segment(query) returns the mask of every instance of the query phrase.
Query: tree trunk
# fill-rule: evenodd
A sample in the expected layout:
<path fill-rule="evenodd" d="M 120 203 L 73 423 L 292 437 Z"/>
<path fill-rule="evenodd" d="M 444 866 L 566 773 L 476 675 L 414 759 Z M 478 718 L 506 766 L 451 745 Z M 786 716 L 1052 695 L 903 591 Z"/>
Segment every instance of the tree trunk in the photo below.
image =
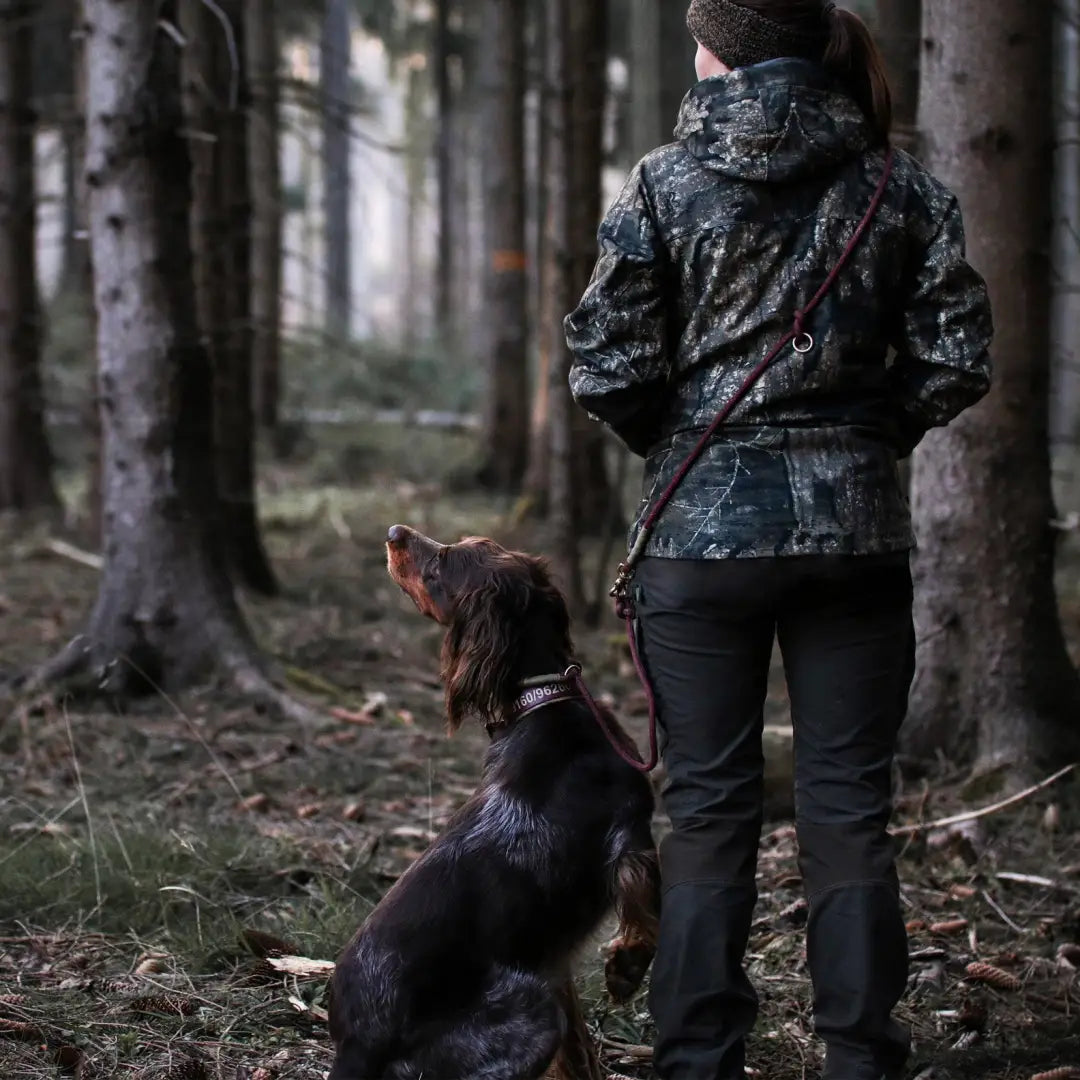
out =
<path fill-rule="evenodd" d="M 209 355 L 200 338 L 195 306 L 189 221 L 190 163 L 181 101 L 180 48 L 158 20 L 176 23 L 176 0 L 86 0 L 89 188 L 104 448 L 104 562 L 97 600 L 87 630 L 45 674 L 57 676 L 87 668 L 96 688 L 122 696 L 160 686 L 184 685 L 201 675 L 214 661 L 234 667 L 247 666 L 253 650 L 229 583 L 215 520 L 212 371 Z"/>
<path fill-rule="evenodd" d="M 79 33 L 72 43 L 77 148 L 75 201 L 78 233 L 78 255 L 84 267 L 77 275 L 80 279 L 80 304 L 85 305 L 90 333 L 96 337 L 96 311 L 94 305 L 91 248 L 89 240 L 89 194 L 86 179 L 86 118 L 88 114 L 87 102 L 84 39 Z M 100 418 L 98 373 L 96 365 L 91 372 L 88 393 L 82 409 L 87 437 L 87 467 L 88 478 L 83 521 L 85 532 L 95 547 L 100 546 L 102 537 L 102 435 Z M 84 0 L 76 0 L 76 21 L 81 26 L 84 19 Z"/>
<path fill-rule="evenodd" d="M 436 317 L 437 327 L 445 342 L 449 343 L 453 321 L 453 277 L 454 255 L 453 200 L 453 99 L 451 73 L 451 33 L 450 26 L 453 0 L 436 0 L 436 14 L 434 52 L 437 114 L 437 148 L 438 232 L 436 276 Z"/>
<path fill-rule="evenodd" d="M 410 63 L 407 76 L 406 110 L 406 153 L 407 197 L 404 301 L 405 313 L 402 342 L 405 354 L 413 354 L 422 335 L 420 327 L 425 324 L 425 312 L 421 300 L 422 293 L 421 256 L 422 215 L 425 209 L 430 137 L 426 115 L 429 88 L 421 64 Z"/>
<path fill-rule="evenodd" d="M 320 76 L 323 112 L 323 167 L 325 191 L 325 231 L 327 295 L 326 328 L 333 339 L 348 339 L 351 328 L 351 175 L 350 171 L 352 94 L 350 76 L 351 42 L 350 17 L 350 0 L 326 0 L 320 56 Z"/>
<path fill-rule="evenodd" d="M 548 15 L 546 3 L 531 10 L 531 48 L 535 103 L 532 117 L 530 170 L 533 198 L 532 261 L 528 284 L 532 315 L 532 325 L 538 328 L 534 336 L 536 356 L 529 427 L 528 463 L 524 479 L 525 499 L 523 509 L 538 517 L 546 517 L 550 468 L 550 397 L 551 377 L 550 362 L 552 335 L 549 331 L 553 320 L 552 281 L 554 266 L 550 252 L 550 197 L 547 166 L 551 136 L 551 118 L 555 99 L 548 77 L 551 44 L 548 39 Z"/>
<path fill-rule="evenodd" d="M 894 101 L 895 141 L 909 151 L 916 150 L 919 91 L 919 54 L 921 23 L 920 0 L 877 0 L 875 35 L 881 46 L 885 59 Z"/>
<path fill-rule="evenodd" d="M 683 100 L 696 81 L 694 63 L 697 45 L 687 29 L 684 5 L 661 0 L 660 37 L 660 61 L 661 65 L 660 82 L 660 145 L 673 141 L 675 129 Z"/>
<path fill-rule="evenodd" d="M 525 69 L 525 0 L 487 0 L 484 11 L 486 41 L 480 59 L 483 197 L 485 253 L 481 359 L 489 374 L 485 441 L 486 460 L 480 475 L 486 485 L 505 492 L 520 489 L 528 456 L 528 355 L 525 232 L 526 213 L 524 126 Z"/>
<path fill-rule="evenodd" d="M 575 209 L 572 203 L 576 186 L 572 182 L 574 121 L 573 54 L 575 50 L 574 33 L 578 26 L 572 12 L 581 10 L 574 0 L 547 0 L 547 69 L 549 117 L 544 167 L 547 184 L 548 259 L 551 306 L 544 331 L 549 337 L 549 428 L 550 448 L 548 514 L 554 567 L 561 579 L 572 612 L 580 614 L 585 608 L 580 558 L 580 534 L 575 511 L 580 503 L 575 496 L 574 409 L 568 386 L 570 360 L 562 322 L 575 303 L 574 248 Z"/>
<path fill-rule="evenodd" d="M 1080 351 L 1076 331 L 1080 323 L 1080 249 L 1076 240 L 1080 235 L 1080 0 L 1062 0 L 1054 5 L 1056 20 L 1055 109 L 1057 125 L 1054 198 L 1052 354 L 1054 358 L 1051 399 L 1051 442 L 1057 498 L 1061 512 L 1066 515 L 1080 513 Z"/>
<path fill-rule="evenodd" d="M 34 134 L 35 118 L 32 108 L 32 3 L 28 0 L 0 0 L 0 510 L 57 506 L 58 501 L 51 475 L 52 458 L 45 431 L 43 392 L 40 370 L 41 313 L 36 280 L 36 259 Z"/>
<path fill-rule="evenodd" d="M 918 754 L 940 749 L 953 756 L 974 752 L 977 770 L 1013 767 L 1019 772 L 1067 757 L 1078 748 L 1080 684 L 1067 657 L 1054 592 L 1054 537 L 1048 449 L 1049 293 L 1048 270 L 1051 132 L 1050 58 L 1052 6 L 1022 0 L 925 0 L 923 83 L 920 120 L 928 164 L 957 194 L 966 213 L 971 261 L 986 276 L 995 308 L 995 386 L 987 399 L 944 430 L 932 432 L 914 456 L 913 507 L 920 547 L 915 561 L 920 668 L 913 692 L 907 742 Z"/>
<path fill-rule="evenodd" d="M 185 51 L 187 112 L 194 133 L 191 218 L 198 319 L 209 349 L 214 372 L 216 474 L 219 499 L 218 517 L 225 551 L 235 580 L 264 595 L 274 595 L 278 587 L 260 536 L 255 497 L 255 427 L 253 405 L 253 336 L 250 309 L 251 283 L 251 210 L 247 152 L 247 105 L 242 0 L 217 0 L 231 30 L 235 59 L 222 23 L 201 0 L 182 0 L 188 43 Z"/>
<path fill-rule="evenodd" d="M 272 430 L 278 424 L 281 381 L 282 206 L 279 137 L 279 53 L 276 6 L 279 0 L 245 0 L 244 26 L 251 101 L 248 128 L 248 154 L 252 208 L 251 241 L 251 313 L 255 375 L 256 418 L 261 427 Z"/>
<path fill-rule="evenodd" d="M 568 180 L 570 244 L 568 269 L 571 303 L 557 312 L 561 319 L 573 309 L 588 286 L 598 253 L 597 230 L 601 219 L 604 155 L 604 122 L 607 91 L 608 29 L 607 4 L 573 4 L 568 78 L 571 90 L 571 118 L 569 124 L 570 160 L 572 164 Z M 572 442 L 574 517 L 578 534 L 606 535 L 612 525 L 615 502 L 608 474 L 607 461 L 608 437 L 601 426 L 589 420 L 585 412 L 571 404 Z M 568 379 L 570 358 L 563 340 L 561 354 L 563 374 L 559 392 L 570 402 Z"/>

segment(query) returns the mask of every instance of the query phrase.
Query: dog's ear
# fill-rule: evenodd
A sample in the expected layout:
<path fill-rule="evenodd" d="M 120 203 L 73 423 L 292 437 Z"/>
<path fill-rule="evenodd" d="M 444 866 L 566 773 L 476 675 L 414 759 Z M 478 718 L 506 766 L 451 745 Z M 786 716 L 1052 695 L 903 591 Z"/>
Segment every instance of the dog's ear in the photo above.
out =
<path fill-rule="evenodd" d="M 564 593 L 554 584 L 548 562 L 542 558 L 529 556 L 528 563 L 533 586 L 530 613 L 543 617 L 543 633 L 550 636 L 552 646 L 568 658 L 575 653 L 571 633 L 571 619 Z"/>
<path fill-rule="evenodd" d="M 518 696 L 517 676 L 524 631 L 522 621 L 530 606 L 534 588 L 523 568 L 505 567 L 494 573 L 480 586 L 463 594 L 457 599 L 444 642 L 442 655 L 448 725 L 451 735 L 458 729 L 467 715 L 476 714 L 486 723 L 497 722 Z"/>

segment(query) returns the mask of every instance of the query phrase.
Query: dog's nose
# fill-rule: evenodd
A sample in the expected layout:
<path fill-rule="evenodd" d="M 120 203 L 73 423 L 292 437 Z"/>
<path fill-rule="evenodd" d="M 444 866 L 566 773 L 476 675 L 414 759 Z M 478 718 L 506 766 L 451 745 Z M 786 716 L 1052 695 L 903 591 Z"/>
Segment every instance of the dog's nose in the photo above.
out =
<path fill-rule="evenodd" d="M 406 539 L 409 531 L 406 526 L 398 525 L 394 525 L 388 530 L 387 542 L 391 544 L 396 544 L 403 543 Z"/>

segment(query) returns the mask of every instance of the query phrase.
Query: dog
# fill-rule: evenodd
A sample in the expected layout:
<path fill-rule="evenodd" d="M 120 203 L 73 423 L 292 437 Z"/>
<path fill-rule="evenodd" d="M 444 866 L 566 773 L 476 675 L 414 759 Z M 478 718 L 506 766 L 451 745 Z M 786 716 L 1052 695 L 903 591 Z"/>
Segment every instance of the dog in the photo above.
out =
<path fill-rule="evenodd" d="M 640 987 L 655 950 L 659 916 L 659 865 L 651 828 L 655 797 L 648 777 L 625 760 L 641 758 L 611 713 L 592 702 L 575 678 L 568 607 L 541 560 L 477 537 L 446 546 L 401 525 L 391 528 L 386 543 L 389 573 L 422 613 L 447 628 L 441 654 L 448 729 L 451 736 L 469 716 L 478 716 L 490 735 L 479 786 L 438 838 L 391 888 L 339 956 L 331 985 L 329 1023 L 336 1054 L 329 1080 L 531 1080 L 546 1075 L 568 1080 L 602 1080 L 603 1075 L 571 980 L 574 957 L 613 908 L 620 928 L 608 947 L 604 977 L 614 1000 L 627 1000 Z"/>

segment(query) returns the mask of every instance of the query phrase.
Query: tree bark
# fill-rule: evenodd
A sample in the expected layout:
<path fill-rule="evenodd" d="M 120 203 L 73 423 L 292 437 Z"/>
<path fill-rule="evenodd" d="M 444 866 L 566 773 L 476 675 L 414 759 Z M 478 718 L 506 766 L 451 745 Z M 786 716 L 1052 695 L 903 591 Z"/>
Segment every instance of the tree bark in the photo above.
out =
<path fill-rule="evenodd" d="M 454 255 L 453 188 L 453 148 L 452 141 L 454 108 L 450 67 L 452 54 L 450 24 L 454 0 L 436 0 L 434 55 L 437 114 L 438 118 L 436 154 L 438 201 L 438 231 L 436 277 L 436 320 L 439 333 L 449 340 L 453 323 L 453 277 Z"/>
<path fill-rule="evenodd" d="M 544 332 L 549 336 L 549 428 L 550 448 L 548 514 L 554 567 L 561 580 L 572 612 L 579 614 L 586 609 L 580 560 L 580 535 L 576 511 L 580 504 L 575 491 L 574 432 L 574 406 L 568 386 L 570 360 L 563 328 L 564 315 L 573 308 L 575 279 L 574 229 L 577 219 L 572 201 L 576 190 L 572 180 L 574 141 L 574 31 L 580 27 L 572 13 L 580 8 L 571 0 L 547 0 L 547 68 L 549 121 L 544 166 L 547 182 L 548 248 L 551 309 Z"/>
<path fill-rule="evenodd" d="M 52 457 L 45 431 L 43 392 L 40 369 L 41 315 L 36 276 L 35 243 L 35 217 L 34 114 L 32 108 L 32 4 L 27 0 L 0 0 L 0 510 L 58 506 L 58 501 L 52 478 Z"/>
<path fill-rule="evenodd" d="M 104 448 L 103 564 L 98 597 L 86 632 L 46 672 L 51 676 L 86 670 L 95 689 L 121 697 L 154 688 L 183 686 L 204 674 L 213 664 L 250 672 L 255 653 L 232 592 L 216 524 L 211 357 L 200 338 L 196 313 L 189 218 L 190 164 L 181 99 L 180 48 L 159 21 L 176 24 L 176 0 L 87 0 L 88 177 Z"/>
<path fill-rule="evenodd" d="M 911 151 L 916 150 L 919 92 L 919 54 L 921 23 L 920 0 L 877 0 L 875 34 L 884 55 L 893 96 L 894 112 L 894 136 L 896 143 Z"/>
<path fill-rule="evenodd" d="M 278 587 L 261 539 L 255 497 L 255 422 L 253 406 L 253 332 L 251 316 L 251 205 L 247 152 L 247 91 L 242 0 L 217 0 L 224 22 L 200 0 L 182 0 L 188 44 L 184 54 L 187 114 L 195 135 L 191 152 L 193 161 L 191 218 L 198 319 L 210 354 L 214 373 L 215 444 L 219 528 L 234 580 L 263 595 L 275 595 Z"/>
<path fill-rule="evenodd" d="M 259 426 L 272 430 L 278 423 L 281 389 L 282 204 L 279 137 L 279 50 L 277 24 L 277 0 L 245 0 L 244 23 L 250 98 L 248 130 L 248 152 L 252 209 L 251 242 L 251 312 L 255 374 L 256 415 Z"/>
<path fill-rule="evenodd" d="M 573 309 L 587 288 L 598 255 L 597 230 L 602 214 L 602 197 L 604 157 L 604 122 L 607 93 L 608 13 L 607 4 L 573 4 L 568 74 L 571 96 L 571 114 L 568 129 L 571 168 L 568 181 L 570 244 L 568 269 L 571 302 L 557 313 L 561 319 Z M 612 517 L 616 507 L 607 467 L 609 441 L 604 429 L 571 403 L 574 518 L 577 534 L 605 535 L 613 525 Z M 569 357 L 563 340 L 561 394 L 571 402 L 568 384 Z"/>
<path fill-rule="evenodd" d="M 532 178 L 533 226 L 531 236 L 533 255 L 528 284 L 533 326 L 538 328 L 534 335 L 536 358 L 529 426 L 528 463 L 524 479 L 525 499 L 523 507 L 537 517 L 546 517 L 550 466 L 550 394 L 551 380 L 550 361 L 552 336 L 549 329 L 554 318 L 551 283 L 554 267 L 550 252 L 550 198 L 547 165 L 551 135 L 551 120 L 554 101 L 548 77 L 548 64 L 551 45 L 548 39 L 547 3 L 531 9 L 531 47 L 535 102 L 532 118 L 530 174 Z"/>
<path fill-rule="evenodd" d="M 325 189 L 325 235 L 327 295 L 326 328 L 333 339 L 348 339 L 351 329 L 351 171 L 350 167 L 352 95 L 350 77 L 351 42 L 350 17 L 350 0 L 325 0 L 326 5 L 323 26 L 320 60 L 320 77 L 323 112 L 323 169 Z"/>
<path fill-rule="evenodd" d="M 674 132 L 683 100 L 696 81 L 694 62 L 697 46 L 687 28 L 684 5 L 661 1 L 660 38 L 660 121 L 661 129 L 659 145 L 674 141 Z"/>
<path fill-rule="evenodd" d="M 1059 508 L 1066 515 L 1080 512 L 1080 350 L 1076 331 L 1080 321 L 1080 135 L 1080 0 L 1061 0 L 1055 6 L 1055 108 L 1057 131 L 1054 175 L 1053 297 L 1052 352 L 1055 367 L 1052 373 L 1051 445 Z"/>
<path fill-rule="evenodd" d="M 489 373 L 485 431 L 485 462 L 481 471 L 482 483 L 499 491 L 519 490 L 528 459 L 528 364 L 525 164 L 524 125 L 525 69 L 525 0 L 486 0 L 484 11 L 486 41 L 480 58 L 480 81 L 484 231 L 484 314 L 481 323 L 482 362 Z"/>
<path fill-rule="evenodd" d="M 916 752 L 974 753 L 977 770 L 1013 767 L 1020 773 L 1075 752 L 1079 741 L 1080 685 L 1065 649 L 1054 592 L 1054 518 L 1048 449 L 1049 293 L 1048 270 L 1051 132 L 1050 57 L 1052 6 L 1021 0 L 925 0 L 923 71 L 920 123 L 928 166 L 957 193 L 967 218 L 970 260 L 987 278 L 995 310 L 995 386 L 988 398 L 945 429 L 930 433 L 913 458 L 913 507 L 920 547 L 915 563 L 920 666 L 912 696 L 907 743 Z"/>
<path fill-rule="evenodd" d="M 80 33 L 73 42 L 75 112 L 77 117 L 77 139 L 76 199 L 80 255 L 85 268 L 82 272 L 85 294 L 81 300 L 85 305 L 91 335 L 96 339 L 96 311 L 94 306 L 92 257 L 89 233 L 89 194 L 86 179 L 86 119 L 88 115 L 84 39 Z M 87 439 L 87 467 L 88 478 L 83 521 L 85 532 L 95 546 L 100 546 L 102 537 L 102 483 L 103 453 L 99 403 L 99 388 L 98 373 L 96 365 L 91 372 L 87 397 L 83 407 Z M 85 21 L 84 0 L 76 0 L 76 19 L 79 26 Z"/>

